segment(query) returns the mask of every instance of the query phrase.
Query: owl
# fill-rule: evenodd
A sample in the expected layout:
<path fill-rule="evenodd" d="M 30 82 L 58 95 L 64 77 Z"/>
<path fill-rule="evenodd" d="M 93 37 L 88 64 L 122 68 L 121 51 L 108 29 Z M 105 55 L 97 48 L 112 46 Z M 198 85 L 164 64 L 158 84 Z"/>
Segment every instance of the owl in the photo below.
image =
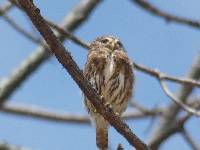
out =
<path fill-rule="evenodd" d="M 120 116 L 126 109 L 129 101 L 132 95 L 134 80 L 133 68 L 131 63 L 128 57 L 120 40 L 112 36 L 103 36 L 99 37 L 90 44 L 89 51 L 87 58 L 87 60 L 84 71 L 84 75 L 99 95 L 104 97 L 105 101 L 105 105 L 111 107 L 115 114 Z M 96 141 L 97 147 L 101 150 L 108 150 L 108 123 L 96 110 L 89 100 L 85 96 L 85 105 L 93 123 L 96 129 Z"/>

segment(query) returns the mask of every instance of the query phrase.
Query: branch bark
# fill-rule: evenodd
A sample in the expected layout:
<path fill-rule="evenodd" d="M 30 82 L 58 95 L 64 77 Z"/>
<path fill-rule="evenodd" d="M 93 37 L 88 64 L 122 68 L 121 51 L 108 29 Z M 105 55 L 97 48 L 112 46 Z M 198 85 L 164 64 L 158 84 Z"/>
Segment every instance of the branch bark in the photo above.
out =
<path fill-rule="evenodd" d="M 184 128 L 181 133 L 182 133 L 183 137 L 190 147 L 194 150 L 200 150 L 200 149 L 199 145 L 195 142 L 190 133 Z"/>
<path fill-rule="evenodd" d="M 28 148 L 22 147 L 9 144 L 5 142 L 0 142 L 0 150 L 31 150 Z"/>
<path fill-rule="evenodd" d="M 200 29 L 200 22 L 198 21 L 187 18 L 176 16 L 163 11 L 157 8 L 150 3 L 146 0 L 130 0 L 133 2 L 150 13 L 156 16 L 160 17 L 164 19 L 168 22 L 173 22 L 185 25 L 199 29 Z"/>
<path fill-rule="evenodd" d="M 172 103 L 166 108 L 166 112 L 163 113 L 168 115 L 167 116 L 160 119 L 160 121 L 157 126 L 156 130 L 155 130 L 150 138 L 150 139 L 149 143 L 152 149 L 158 149 L 159 147 L 169 136 L 163 139 L 160 138 L 161 136 L 166 134 L 166 132 L 168 132 L 173 125 L 176 119 L 177 115 L 180 111 L 180 106 L 176 104 Z M 176 97 L 184 103 L 185 103 L 193 90 L 194 86 L 185 84 L 184 83 L 176 95 Z M 192 79 L 197 80 L 199 80 L 200 76 L 200 53 L 195 60 L 187 76 Z"/>
<path fill-rule="evenodd" d="M 0 107 L 16 89 L 20 87 L 23 82 L 36 70 L 41 66 L 41 64 L 45 62 L 51 55 L 51 54 L 42 44 L 26 59 L 17 67 L 13 71 L 8 78 L 4 79 L 0 84 Z M 66 30 L 71 32 L 78 28 L 82 23 L 88 19 L 91 13 L 101 1 L 102 0 L 81 0 L 75 8 L 66 16 L 61 24 L 61 27 Z M 62 35 L 57 33 L 57 37 L 62 41 L 64 41 L 66 37 Z M 14 0 L 10 0 L 12 3 L 18 6 L 16 1 Z"/>
<path fill-rule="evenodd" d="M 4 104 L 2 108 L 1 107 L 0 112 L 19 116 L 30 117 L 34 119 L 40 119 L 48 121 L 53 121 L 67 123 L 68 123 L 89 124 L 90 122 L 88 115 L 81 115 L 65 113 L 61 113 L 52 111 L 42 108 L 35 106 L 31 106 L 15 104 Z M 162 115 L 160 110 L 157 108 L 154 110 L 150 110 L 143 112 L 128 112 L 123 115 L 122 117 L 125 121 L 126 120 L 143 119 L 149 117 L 158 116 Z"/>
<path fill-rule="evenodd" d="M 47 43 L 58 60 L 66 69 L 80 88 L 88 98 L 92 104 L 93 104 L 96 109 L 105 119 L 109 121 L 109 122 L 119 133 L 123 135 L 132 146 L 136 147 L 136 149 L 141 150 L 149 150 L 149 147 L 134 134 L 132 132 L 130 128 L 123 122 L 121 120 L 118 116 L 115 115 L 113 111 L 109 108 L 104 106 L 104 102 L 103 98 L 100 97 L 85 78 L 83 75 L 82 71 L 80 70 L 75 62 L 72 58 L 70 54 L 56 37 L 48 26 L 47 24 L 40 14 L 40 10 L 34 6 L 34 5 L 31 1 L 27 0 L 20 0 L 18 1 L 23 8 L 26 12 L 35 26 L 44 38 Z"/>
<path fill-rule="evenodd" d="M 7 1 L 7 2 L 0 7 L 0 16 L 2 16 L 7 12 L 13 7 L 13 4 Z"/>

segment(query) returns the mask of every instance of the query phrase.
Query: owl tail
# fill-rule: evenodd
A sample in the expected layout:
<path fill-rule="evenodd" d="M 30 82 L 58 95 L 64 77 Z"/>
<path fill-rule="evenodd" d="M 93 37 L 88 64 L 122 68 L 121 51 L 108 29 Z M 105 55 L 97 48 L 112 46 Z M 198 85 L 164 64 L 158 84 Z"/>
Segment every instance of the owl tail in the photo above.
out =
<path fill-rule="evenodd" d="M 99 149 L 100 150 L 107 150 L 108 148 L 108 126 L 105 120 L 102 121 L 102 119 L 100 124 L 97 120 L 96 125 L 96 142 L 97 146 Z"/>

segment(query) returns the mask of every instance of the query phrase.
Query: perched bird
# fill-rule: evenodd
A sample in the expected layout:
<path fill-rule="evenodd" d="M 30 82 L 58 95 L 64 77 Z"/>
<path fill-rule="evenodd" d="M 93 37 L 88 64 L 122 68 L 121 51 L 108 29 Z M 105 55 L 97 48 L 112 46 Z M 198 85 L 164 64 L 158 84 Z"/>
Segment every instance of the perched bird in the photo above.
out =
<path fill-rule="evenodd" d="M 87 58 L 87 60 L 84 71 L 85 76 L 94 88 L 95 88 L 99 95 L 104 97 L 106 105 L 110 106 L 115 113 L 120 116 L 126 109 L 128 102 L 132 96 L 132 92 L 134 81 L 133 68 L 131 63 L 127 55 L 121 42 L 116 38 L 112 36 L 103 36 L 99 37 L 90 44 L 89 51 Z M 97 147 L 101 150 L 108 150 L 108 123 L 96 110 L 85 96 L 85 105 L 87 109 L 96 128 L 96 141 Z"/>

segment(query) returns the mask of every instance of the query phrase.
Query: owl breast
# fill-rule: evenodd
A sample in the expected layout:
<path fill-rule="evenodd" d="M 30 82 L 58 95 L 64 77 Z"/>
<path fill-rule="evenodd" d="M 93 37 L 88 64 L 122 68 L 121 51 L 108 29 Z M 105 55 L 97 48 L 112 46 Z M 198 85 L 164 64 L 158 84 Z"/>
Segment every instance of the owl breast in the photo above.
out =
<path fill-rule="evenodd" d="M 111 54 L 111 56 L 107 58 L 106 64 L 104 70 L 104 74 L 105 78 L 104 83 L 104 87 L 102 90 L 102 94 L 104 97 L 106 101 L 106 103 L 111 105 L 114 111 L 115 112 L 120 114 L 125 110 L 128 101 L 125 98 L 126 91 L 125 93 L 124 89 L 125 91 L 125 80 L 124 69 L 126 69 L 122 66 L 117 65 L 116 60 L 114 54 Z"/>
<path fill-rule="evenodd" d="M 124 112 L 127 106 L 129 100 L 132 94 L 133 82 L 133 76 L 132 67 L 129 62 L 128 58 L 125 52 L 123 51 L 115 51 L 111 53 L 108 51 L 91 51 L 88 56 L 88 60 L 89 60 L 86 65 L 85 72 L 84 72 L 86 77 L 97 91 L 99 95 L 103 96 L 105 100 L 105 103 L 110 105 L 115 113 L 118 113 L 119 115 L 123 112 Z M 89 113 L 95 114 L 96 110 L 95 109 L 87 99 L 85 103 Z"/>

